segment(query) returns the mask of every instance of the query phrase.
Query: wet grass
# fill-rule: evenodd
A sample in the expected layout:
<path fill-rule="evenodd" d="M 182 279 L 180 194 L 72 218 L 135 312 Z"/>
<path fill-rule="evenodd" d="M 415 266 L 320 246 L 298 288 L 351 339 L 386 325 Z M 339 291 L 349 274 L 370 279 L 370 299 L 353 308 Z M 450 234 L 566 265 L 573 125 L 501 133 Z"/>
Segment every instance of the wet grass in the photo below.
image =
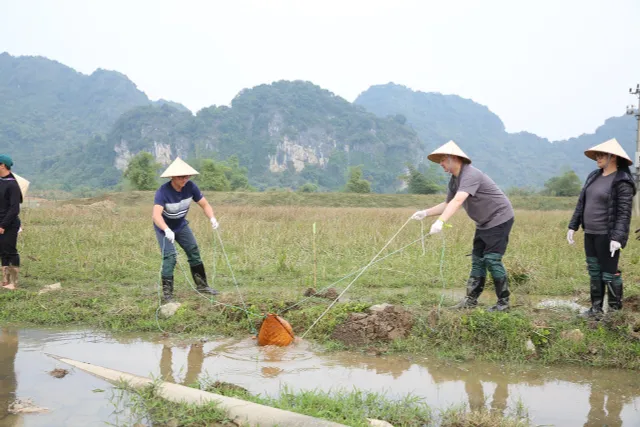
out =
<path fill-rule="evenodd" d="M 443 358 L 465 361 L 480 359 L 499 363 L 512 362 L 534 362 L 548 365 L 565 364 L 580 364 L 601 367 L 616 367 L 636 370 L 640 369 L 640 341 L 629 326 L 638 320 L 638 315 L 621 313 L 601 322 L 592 322 L 579 319 L 572 313 L 555 312 L 520 309 L 507 314 L 488 312 L 482 309 L 476 309 L 462 315 L 445 311 L 436 316 L 418 317 L 419 323 L 409 338 L 395 341 L 386 351 L 421 354 L 435 352 Z M 583 335 L 583 339 L 574 341 L 562 333 L 578 329 Z M 526 346 L 528 340 L 535 346 L 535 351 L 529 351 Z"/>
<path fill-rule="evenodd" d="M 184 426 L 205 427 L 222 425 L 235 426 L 227 417 L 225 412 L 219 408 L 217 404 L 212 402 L 197 406 L 193 404 L 176 403 L 162 399 L 158 394 L 158 382 L 145 388 L 137 390 L 122 382 L 112 393 L 111 402 L 117 426 L 143 425 L 172 426 Z"/>
<path fill-rule="evenodd" d="M 406 396 L 400 399 L 392 400 L 381 394 L 358 390 L 338 390 L 331 392 L 327 392 L 312 390 L 296 392 L 284 387 L 277 398 L 258 398 L 256 403 L 260 403 L 289 411 L 300 413 L 318 418 L 326 419 L 350 426 L 369 426 L 367 418 L 384 420 L 398 426 L 418 426 L 428 424 L 432 421 L 431 410 L 422 400 L 411 396 Z"/>
<path fill-rule="evenodd" d="M 528 415 L 521 404 L 503 414 L 497 411 L 471 411 L 464 405 L 456 406 L 435 414 L 423 400 L 409 395 L 396 399 L 390 399 L 384 394 L 362 391 L 357 389 L 326 392 L 314 390 L 297 392 L 283 386 L 277 397 L 266 397 L 251 394 L 240 388 L 203 379 L 192 387 L 219 394 L 335 422 L 354 427 L 369 426 L 369 419 L 385 421 L 395 426 L 488 427 L 526 427 L 531 425 Z M 198 406 L 165 401 L 158 394 L 158 380 L 155 383 L 141 390 L 135 390 L 126 384 L 119 385 L 112 402 L 117 414 L 123 414 L 127 425 L 145 421 L 149 421 L 155 425 L 192 426 L 233 425 L 223 410 L 213 403 Z"/>
<path fill-rule="evenodd" d="M 302 299 L 307 287 L 321 289 L 333 285 L 340 293 L 356 276 L 334 283 L 367 264 L 417 209 L 435 201 L 439 196 L 300 194 L 214 194 L 211 198 L 221 225 L 220 233 L 234 276 L 227 264 L 218 240 L 196 205 L 189 216 L 212 285 L 224 293 L 216 300 L 232 306 L 216 305 L 196 294 L 188 285 L 191 280 L 184 254 L 180 251 L 175 287 L 177 298 L 183 305 L 172 319 L 157 319 L 160 256 L 150 220 L 151 193 L 122 193 L 108 198 L 68 201 L 23 211 L 24 231 L 18 245 L 22 255 L 21 290 L 0 292 L 0 322 L 24 322 L 34 325 L 71 325 L 115 331 L 163 331 L 180 334 L 245 335 L 256 331 L 264 312 L 279 312 Z M 355 281 L 344 296 L 306 336 L 333 348 L 345 347 L 331 338 L 332 330 L 352 313 L 362 311 L 371 305 L 386 302 L 402 305 L 416 315 L 416 325 L 408 338 L 380 346 L 382 352 L 426 353 L 459 360 L 478 359 L 515 362 L 572 363 L 640 369 L 640 346 L 637 313 L 627 313 L 613 321 L 590 324 L 569 313 L 534 309 L 540 298 L 565 298 L 588 304 L 588 280 L 581 243 L 582 233 L 577 233 L 576 247 L 567 245 L 565 237 L 570 211 L 518 211 L 505 261 L 510 277 L 513 310 L 510 314 L 489 313 L 481 308 L 467 313 L 452 313 L 444 309 L 462 295 L 468 274 L 474 226 L 462 211 L 453 218 L 453 227 L 441 235 L 420 240 L 421 231 L 428 231 L 430 223 L 409 222 L 381 256 L 411 245 L 370 268 Z M 331 301 L 312 297 L 284 314 L 298 335 L 305 332 Z M 623 253 L 621 265 L 625 282 L 625 296 L 640 294 L 640 244 L 633 239 Z M 399 205 L 403 207 L 318 207 L 285 205 L 294 202 L 308 205 L 349 203 L 376 206 Z M 562 338 L 562 331 L 578 328 L 584 333 L 584 340 L 576 343 Z M 483 308 L 495 302 L 490 281 L 480 302 Z M 531 198 L 549 204 L 562 207 L 568 203 L 565 199 Z M 38 290 L 59 281 L 63 289 L 39 295 Z M 316 226 L 316 274 L 314 278 L 313 222 Z M 526 350 L 527 339 L 536 345 L 535 355 Z"/>
<path fill-rule="evenodd" d="M 520 404 L 505 416 L 496 412 L 488 411 L 469 411 L 464 405 L 448 409 L 441 414 L 438 425 L 442 427 L 527 427 L 533 425 L 526 412 L 525 408 Z"/>

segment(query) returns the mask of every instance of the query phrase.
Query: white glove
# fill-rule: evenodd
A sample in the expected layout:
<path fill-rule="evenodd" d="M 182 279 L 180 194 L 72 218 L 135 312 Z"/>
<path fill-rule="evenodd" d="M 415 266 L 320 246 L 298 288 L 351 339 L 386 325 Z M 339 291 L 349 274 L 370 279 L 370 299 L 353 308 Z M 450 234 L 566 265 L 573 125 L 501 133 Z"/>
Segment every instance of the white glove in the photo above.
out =
<path fill-rule="evenodd" d="M 213 217 L 210 219 L 212 227 L 215 231 L 218 228 L 219 224 L 215 217 Z"/>
<path fill-rule="evenodd" d="M 443 221 L 438 219 L 438 220 L 433 223 L 430 230 L 430 234 L 436 234 L 442 231 L 444 224 L 444 222 Z"/>
<path fill-rule="evenodd" d="M 19 227 L 18 234 L 22 232 L 23 231 L 22 227 Z"/>
<path fill-rule="evenodd" d="M 621 249 L 621 245 L 619 242 L 615 241 L 611 240 L 613 241 L 610 241 L 610 247 L 611 257 L 614 257 L 617 250 Z"/>
<path fill-rule="evenodd" d="M 574 238 L 574 236 L 575 230 L 569 229 L 567 233 L 567 239 L 568 243 L 572 245 L 575 243 Z"/>
<path fill-rule="evenodd" d="M 175 234 L 170 228 L 167 228 L 164 230 L 165 236 L 171 243 L 174 243 L 175 239 Z"/>
<path fill-rule="evenodd" d="M 420 210 L 416 212 L 412 215 L 411 219 L 418 220 L 422 220 L 426 217 L 428 216 L 428 209 L 424 209 L 426 210 Z"/>

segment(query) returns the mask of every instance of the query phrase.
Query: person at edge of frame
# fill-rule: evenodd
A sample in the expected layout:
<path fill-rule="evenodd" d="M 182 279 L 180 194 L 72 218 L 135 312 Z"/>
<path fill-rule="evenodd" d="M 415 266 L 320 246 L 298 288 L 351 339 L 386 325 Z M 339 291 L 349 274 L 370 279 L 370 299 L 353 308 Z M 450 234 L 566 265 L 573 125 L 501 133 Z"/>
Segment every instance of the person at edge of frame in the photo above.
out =
<path fill-rule="evenodd" d="M 574 245 L 574 234 L 581 226 L 584 230 L 584 247 L 588 272 L 590 279 L 591 308 L 582 315 L 587 318 L 600 319 L 604 313 L 603 306 L 605 292 L 608 292 L 608 310 L 613 311 L 622 309 L 623 285 L 622 276 L 618 267 L 621 249 L 625 247 L 629 238 L 633 198 L 636 192 L 636 187 L 629 168 L 633 163 L 615 138 L 588 149 L 584 153 L 587 157 L 596 161 L 597 169 L 589 174 L 582 189 L 575 209 L 568 226 L 567 239 L 569 244 Z"/>
<path fill-rule="evenodd" d="M 17 247 L 17 243 L 18 235 L 21 230 L 20 209 L 20 205 L 23 201 L 22 190 L 17 178 L 11 171 L 14 163 L 11 157 L 5 154 L 0 154 L 0 255 L 2 267 L 2 289 L 15 290 L 18 285 L 18 277 L 20 266 L 20 258 Z"/>

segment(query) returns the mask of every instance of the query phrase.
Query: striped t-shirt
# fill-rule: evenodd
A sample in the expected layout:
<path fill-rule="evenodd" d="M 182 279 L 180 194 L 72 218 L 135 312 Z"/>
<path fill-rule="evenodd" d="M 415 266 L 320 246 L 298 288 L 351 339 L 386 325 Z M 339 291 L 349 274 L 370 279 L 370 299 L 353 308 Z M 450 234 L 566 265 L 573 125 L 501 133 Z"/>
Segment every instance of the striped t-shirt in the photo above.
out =
<path fill-rule="evenodd" d="M 156 192 L 153 204 L 163 206 L 163 218 L 168 226 L 172 231 L 177 232 L 186 224 L 186 218 L 190 205 L 192 201 L 196 202 L 200 201 L 203 197 L 202 193 L 195 183 L 189 180 L 179 193 L 174 189 L 169 181 L 161 186 Z M 157 229 L 158 227 L 154 224 Z"/>

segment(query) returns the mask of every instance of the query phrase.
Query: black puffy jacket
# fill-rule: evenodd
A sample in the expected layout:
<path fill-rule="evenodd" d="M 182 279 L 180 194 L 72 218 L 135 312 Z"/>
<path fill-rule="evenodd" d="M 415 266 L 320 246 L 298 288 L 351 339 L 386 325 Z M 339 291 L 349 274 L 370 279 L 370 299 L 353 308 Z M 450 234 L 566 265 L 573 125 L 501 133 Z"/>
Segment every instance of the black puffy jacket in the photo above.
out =
<path fill-rule="evenodd" d="M 618 170 L 612 184 L 608 205 L 608 235 L 609 239 L 619 242 L 624 249 L 629 238 L 633 198 L 636 192 L 636 187 L 631 175 L 627 171 Z M 580 194 L 579 199 L 568 228 L 574 230 L 578 230 L 581 225 L 584 226 L 584 211 L 586 192 L 587 187 L 604 171 L 599 169 L 594 171 L 588 176 Z"/>

